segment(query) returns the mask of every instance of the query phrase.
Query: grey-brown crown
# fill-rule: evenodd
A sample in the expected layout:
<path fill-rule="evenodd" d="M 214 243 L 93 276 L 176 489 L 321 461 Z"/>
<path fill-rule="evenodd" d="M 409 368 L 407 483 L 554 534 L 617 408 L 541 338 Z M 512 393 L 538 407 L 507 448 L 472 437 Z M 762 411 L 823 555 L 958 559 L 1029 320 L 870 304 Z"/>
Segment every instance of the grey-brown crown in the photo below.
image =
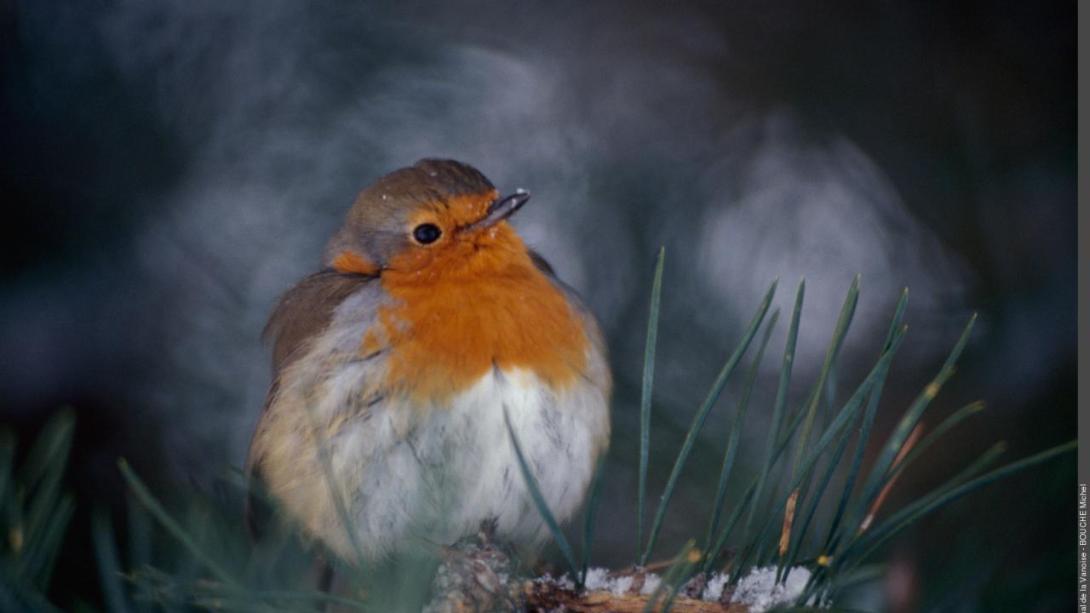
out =
<path fill-rule="evenodd" d="M 409 214 L 423 203 L 443 203 L 458 197 L 492 192 L 496 188 L 481 172 L 467 164 L 453 160 L 423 159 L 412 166 L 396 170 L 382 177 L 361 192 L 346 217 L 344 225 L 326 246 L 326 265 L 341 251 L 352 250 L 380 267 L 384 265 L 389 256 L 405 246 L 406 240 L 405 228 Z"/>

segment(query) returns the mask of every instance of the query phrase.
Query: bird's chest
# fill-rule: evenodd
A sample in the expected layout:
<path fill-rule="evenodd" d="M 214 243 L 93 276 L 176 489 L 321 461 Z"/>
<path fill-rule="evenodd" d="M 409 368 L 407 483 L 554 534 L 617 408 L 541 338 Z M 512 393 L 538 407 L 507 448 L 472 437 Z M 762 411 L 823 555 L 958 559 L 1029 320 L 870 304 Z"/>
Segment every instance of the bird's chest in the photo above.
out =
<path fill-rule="evenodd" d="M 363 336 L 363 345 L 366 349 L 386 352 L 385 382 L 388 388 L 410 396 L 419 403 L 447 404 L 456 396 L 481 382 L 490 371 L 532 371 L 545 385 L 565 389 L 581 376 L 586 368 L 589 342 L 579 316 L 559 289 L 539 272 L 516 270 L 510 274 L 444 280 L 418 285 L 391 285 L 384 288 L 389 298 L 376 310 L 376 321 Z"/>

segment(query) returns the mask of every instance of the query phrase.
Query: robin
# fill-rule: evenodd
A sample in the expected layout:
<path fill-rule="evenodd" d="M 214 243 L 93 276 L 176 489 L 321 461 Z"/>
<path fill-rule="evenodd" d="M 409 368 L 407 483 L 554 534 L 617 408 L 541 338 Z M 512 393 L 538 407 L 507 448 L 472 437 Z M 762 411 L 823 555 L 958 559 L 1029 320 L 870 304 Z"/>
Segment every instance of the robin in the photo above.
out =
<path fill-rule="evenodd" d="M 528 248 L 507 220 L 530 199 L 523 191 L 502 198 L 484 174 L 461 162 L 429 159 L 388 174 L 360 194 L 326 249 L 323 269 L 301 280 L 281 298 L 265 329 L 273 350 L 274 379 L 249 450 L 250 472 L 305 533 L 347 561 L 370 562 L 421 545 L 450 544 L 488 524 L 499 538 L 530 547 L 540 544 L 548 533 L 531 498 L 507 429 L 510 424 L 550 510 L 561 521 L 571 517 L 582 502 L 598 459 L 608 447 L 611 380 L 603 339 L 595 319 L 540 255 Z"/>

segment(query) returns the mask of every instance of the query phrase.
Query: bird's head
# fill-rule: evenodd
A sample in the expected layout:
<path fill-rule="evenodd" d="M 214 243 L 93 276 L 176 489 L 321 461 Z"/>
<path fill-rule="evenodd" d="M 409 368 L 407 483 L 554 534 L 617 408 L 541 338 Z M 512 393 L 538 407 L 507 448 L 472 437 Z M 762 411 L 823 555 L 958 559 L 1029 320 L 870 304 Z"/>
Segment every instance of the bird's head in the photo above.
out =
<path fill-rule="evenodd" d="M 503 198 L 486 177 L 471 166 L 451 160 L 425 159 L 384 176 L 360 193 L 341 228 L 330 241 L 326 250 L 326 264 L 341 272 L 374 275 L 389 275 L 418 280 L 469 273 L 484 266 L 495 268 L 510 262 L 528 261 L 527 251 L 521 240 L 506 220 L 529 200 L 529 194 L 522 190 Z"/>

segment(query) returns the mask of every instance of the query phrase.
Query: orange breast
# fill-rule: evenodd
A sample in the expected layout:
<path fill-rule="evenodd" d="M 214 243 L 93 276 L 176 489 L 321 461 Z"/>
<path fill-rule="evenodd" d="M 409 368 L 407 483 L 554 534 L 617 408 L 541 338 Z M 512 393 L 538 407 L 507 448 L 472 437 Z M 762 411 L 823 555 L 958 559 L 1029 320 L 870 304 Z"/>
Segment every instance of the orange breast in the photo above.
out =
<path fill-rule="evenodd" d="M 580 318 L 563 293 L 532 263 L 520 239 L 506 223 L 490 230 L 489 235 L 451 245 L 424 269 L 405 274 L 395 269 L 383 272 L 381 283 L 394 301 L 379 310 L 380 327 L 389 348 L 387 386 L 424 402 L 440 403 L 469 388 L 493 367 L 530 369 L 549 386 L 563 388 L 579 377 L 586 367 L 587 338 Z M 364 340 L 363 352 L 381 344 L 371 333 Z"/>

